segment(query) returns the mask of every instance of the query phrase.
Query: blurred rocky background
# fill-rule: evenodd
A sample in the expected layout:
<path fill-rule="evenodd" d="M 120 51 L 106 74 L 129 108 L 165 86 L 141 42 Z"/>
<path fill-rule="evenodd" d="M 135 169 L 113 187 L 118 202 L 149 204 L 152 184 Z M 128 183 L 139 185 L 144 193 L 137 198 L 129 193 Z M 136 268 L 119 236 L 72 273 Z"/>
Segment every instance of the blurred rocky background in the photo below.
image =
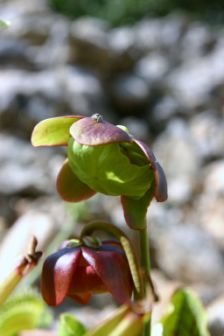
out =
<path fill-rule="evenodd" d="M 54 247 L 62 240 L 79 232 L 82 224 L 94 218 L 104 218 L 124 227 L 124 219 L 117 199 L 97 196 L 86 204 L 67 205 L 60 200 L 55 191 L 55 178 L 65 155 L 65 149 L 33 149 L 30 143 L 30 135 L 35 124 L 45 118 L 69 114 L 91 115 L 99 112 L 110 122 L 126 125 L 134 135 L 148 143 L 165 169 L 169 188 L 169 200 L 164 204 L 153 203 L 148 213 L 155 283 L 161 296 L 177 283 L 193 287 L 208 307 L 210 328 L 213 336 L 224 335 L 224 101 L 224 12 L 219 0 L 211 3 L 190 1 L 184 6 L 179 0 L 143 1 L 109 1 L 33 0 L 0 0 L 0 18 L 11 22 L 10 28 L 0 30 L 0 281 L 4 278 L 25 248 L 31 234 L 35 234 L 45 252 Z M 92 307 L 86 309 L 77 307 L 77 314 L 86 321 L 87 310 L 90 318 L 100 305 L 100 301 L 94 301 Z"/>

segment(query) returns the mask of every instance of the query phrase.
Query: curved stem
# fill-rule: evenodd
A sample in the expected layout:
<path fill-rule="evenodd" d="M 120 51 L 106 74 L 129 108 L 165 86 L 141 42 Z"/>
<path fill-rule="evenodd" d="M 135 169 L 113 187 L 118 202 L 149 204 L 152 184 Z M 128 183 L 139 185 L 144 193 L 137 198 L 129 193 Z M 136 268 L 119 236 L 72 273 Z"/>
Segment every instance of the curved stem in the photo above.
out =
<path fill-rule="evenodd" d="M 140 260 L 141 268 L 146 276 L 147 277 L 149 276 L 150 272 L 150 257 L 149 244 L 149 240 L 147 230 L 147 225 L 145 221 L 145 225 L 144 229 L 139 231 L 139 235 L 140 253 Z M 151 334 L 151 318 L 145 323 L 144 332 L 143 336 L 150 336 Z M 147 284 L 145 281 L 143 289 L 144 291 L 144 297 L 146 297 L 147 293 Z"/>

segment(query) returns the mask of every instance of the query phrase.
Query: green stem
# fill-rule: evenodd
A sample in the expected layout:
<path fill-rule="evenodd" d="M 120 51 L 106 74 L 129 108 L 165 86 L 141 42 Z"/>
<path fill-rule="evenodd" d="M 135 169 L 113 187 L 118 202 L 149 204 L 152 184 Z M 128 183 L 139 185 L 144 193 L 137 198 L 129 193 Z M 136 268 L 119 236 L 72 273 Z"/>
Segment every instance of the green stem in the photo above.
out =
<path fill-rule="evenodd" d="M 150 258 L 149 245 L 149 241 L 147 231 L 147 225 L 145 222 L 145 226 L 144 229 L 140 230 L 139 233 L 140 256 L 140 262 L 141 268 L 146 276 L 147 278 L 150 273 Z M 150 336 L 151 334 L 151 319 L 145 323 L 145 325 L 143 335 L 146 336 Z M 144 292 L 143 293 L 145 298 L 147 294 L 147 283 L 145 282 L 143 288 L 144 288 Z"/>
<path fill-rule="evenodd" d="M 139 235 L 140 251 L 140 262 L 141 266 L 146 274 L 149 274 L 150 272 L 150 262 L 149 245 L 149 241 L 147 233 L 147 227 L 146 225 L 144 229 L 139 231 Z"/>

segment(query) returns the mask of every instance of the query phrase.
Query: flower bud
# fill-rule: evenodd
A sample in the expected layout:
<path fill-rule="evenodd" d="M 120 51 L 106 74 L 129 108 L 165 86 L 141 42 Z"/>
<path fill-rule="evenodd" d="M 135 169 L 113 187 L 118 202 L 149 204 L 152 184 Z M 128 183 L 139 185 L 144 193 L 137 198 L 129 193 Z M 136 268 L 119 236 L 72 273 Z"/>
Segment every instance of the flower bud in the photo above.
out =
<path fill-rule="evenodd" d="M 44 299 L 49 305 L 56 306 L 63 302 L 65 297 L 69 297 L 81 303 L 86 304 L 93 294 L 106 292 L 110 292 L 116 301 L 120 304 L 130 301 L 133 285 L 127 260 L 120 244 L 113 241 L 106 241 L 95 245 L 96 247 L 89 247 L 89 241 L 88 246 L 83 244 L 79 246 L 75 247 L 68 243 L 68 247 L 64 247 L 51 255 L 45 260 L 43 267 L 41 279 L 41 291 Z"/>

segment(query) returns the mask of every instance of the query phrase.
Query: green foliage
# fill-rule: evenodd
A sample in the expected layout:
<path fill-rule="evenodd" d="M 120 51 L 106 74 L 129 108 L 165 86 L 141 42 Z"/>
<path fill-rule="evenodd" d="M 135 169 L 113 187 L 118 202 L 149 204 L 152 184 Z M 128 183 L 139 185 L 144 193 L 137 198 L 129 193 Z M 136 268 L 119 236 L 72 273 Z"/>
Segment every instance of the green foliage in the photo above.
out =
<path fill-rule="evenodd" d="M 10 23 L 4 20 L 0 20 L 0 29 L 4 29 L 9 27 L 10 24 L 8 24 Z"/>
<path fill-rule="evenodd" d="M 33 293 L 28 293 L 13 297 L 13 298 L 8 301 L 0 307 L 0 335 L 9 336 L 14 336 L 18 333 L 23 330 L 27 330 L 32 329 L 36 327 L 44 327 L 48 326 L 51 322 L 51 314 L 47 311 L 46 306 L 41 298 L 37 294 Z"/>
<path fill-rule="evenodd" d="M 111 335 L 115 329 L 122 321 L 125 317 L 128 311 L 128 308 L 125 306 L 121 306 L 120 309 L 119 307 L 111 317 L 104 321 L 100 324 L 94 329 L 87 332 L 85 336 L 103 336 L 108 335 L 106 336 L 111 336 Z"/>
<path fill-rule="evenodd" d="M 185 289 L 178 289 L 174 294 L 171 300 L 170 310 L 161 322 L 163 326 L 163 336 L 172 336 L 176 335 L 185 336 L 209 336 L 207 329 L 207 320 L 205 311 L 201 303 L 197 297 L 192 291 Z"/>
<path fill-rule="evenodd" d="M 198 1 L 190 0 L 121 0 L 123 1 L 117 0 L 48 0 L 50 5 L 57 11 L 74 18 L 87 15 L 102 18 L 115 25 L 127 23 L 131 23 L 145 16 L 154 15 L 163 15 L 175 10 L 185 10 L 205 16 L 209 14 L 214 14 L 215 11 L 217 15 L 222 12 L 223 5 L 221 0 L 213 0 L 212 2 L 208 0 L 196 0 Z"/>
<path fill-rule="evenodd" d="M 87 15 L 102 18 L 116 25 L 125 22 L 129 23 L 133 22 L 137 19 L 140 18 L 146 14 L 146 11 L 150 9 L 150 0 L 122 0 L 124 1 L 116 0 L 58 0 L 49 0 L 50 5 L 56 10 L 62 13 L 71 17 L 78 17 Z"/>
<path fill-rule="evenodd" d="M 85 334 L 86 330 L 82 323 L 77 320 L 72 314 L 65 313 L 60 316 L 59 332 L 59 336 L 81 336 Z"/>
<path fill-rule="evenodd" d="M 72 116 L 67 116 L 65 117 L 59 117 L 46 119 L 41 122 L 37 124 L 33 131 L 31 139 L 31 142 L 33 146 L 55 146 L 66 145 L 68 141 L 70 136 L 69 131 L 69 129 L 73 123 L 79 119 L 78 117 Z"/>
<path fill-rule="evenodd" d="M 153 174 L 147 163 L 144 166 L 133 164 L 129 161 L 129 157 L 122 152 L 120 145 L 115 143 L 111 144 L 107 144 L 104 146 L 88 146 L 82 145 L 72 140 L 69 143 L 68 152 L 68 156 L 71 167 L 73 171 L 78 177 L 78 178 L 92 189 L 107 195 L 124 195 L 138 198 L 142 197 L 151 186 L 153 179 Z"/>

